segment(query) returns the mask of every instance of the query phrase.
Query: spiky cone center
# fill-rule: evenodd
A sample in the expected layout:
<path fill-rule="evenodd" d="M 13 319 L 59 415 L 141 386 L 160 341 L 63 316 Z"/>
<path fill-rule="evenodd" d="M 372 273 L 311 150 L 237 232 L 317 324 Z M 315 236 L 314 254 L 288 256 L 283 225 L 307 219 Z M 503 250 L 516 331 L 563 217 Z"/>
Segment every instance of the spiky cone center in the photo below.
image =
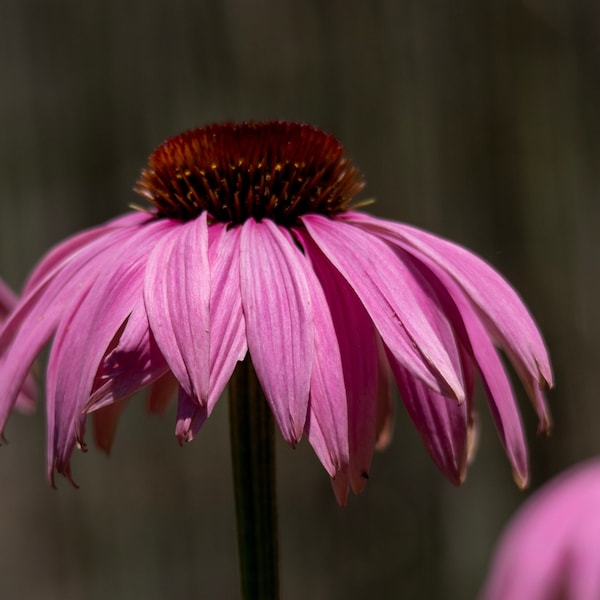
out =
<path fill-rule="evenodd" d="M 302 214 L 318 213 L 330 216 L 347 210 L 351 201 L 365 186 L 361 174 L 345 155 L 343 147 L 336 138 L 308 125 L 282 121 L 217 124 L 185 132 L 164 142 L 151 154 L 148 165 L 142 172 L 136 190 L 154 206 L 154 214 L 159 218 L 172 218 L 187 221 L 195 218 L 206 210 L 213 220 L 239 225 L 252 216 L 257 220 L 267 218 L 286 226 L 294 225 Z"/>

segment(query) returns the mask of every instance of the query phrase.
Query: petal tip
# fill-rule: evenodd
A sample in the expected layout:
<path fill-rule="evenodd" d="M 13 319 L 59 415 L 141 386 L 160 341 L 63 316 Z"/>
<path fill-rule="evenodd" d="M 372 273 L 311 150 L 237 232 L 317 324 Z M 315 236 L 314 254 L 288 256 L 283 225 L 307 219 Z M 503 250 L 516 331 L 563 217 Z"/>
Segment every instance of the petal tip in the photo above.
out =
<path fill-rule="evenodd" d="M 513 469 L 512 475 L 515 482 L 521 491 L 525 490 L 528 486 L 529 481 L 528 480 L 528 473 L 520 473 Z"/>
<path fill-rule="evenodd" d="M 335 476 L 330 478 L 330 480 L 338 505 L 343 508 L 347 505 L 347 501 L 350 488 L 349 483 L 347 470 L 344 469 L 338 472 Z"/>
<path fill-rule="evenodd" d="M 365 489 L 367 482 L 369 478 L 369 472 L 365 469 L 363 470 L 359 470 L 352 474 L 350 478 L 350 486 L 354 494 L 360 494 Z"/>
<path fill-rule="evenodd" d="M 180 431 L 176 431 L 176 437 L 179 444 L 182 447 L 188 443 L 194 440 L 194 436 L 190 426 L 185 428 L 185 429 Z"/>
<path fill-rule="evenodd" d="M 550 417 L 546 415 L 546 417 L 539 420 L 537 430 L 537 435 L 545 437 L 550 437 L 553 431 L 553 423 Z"/>

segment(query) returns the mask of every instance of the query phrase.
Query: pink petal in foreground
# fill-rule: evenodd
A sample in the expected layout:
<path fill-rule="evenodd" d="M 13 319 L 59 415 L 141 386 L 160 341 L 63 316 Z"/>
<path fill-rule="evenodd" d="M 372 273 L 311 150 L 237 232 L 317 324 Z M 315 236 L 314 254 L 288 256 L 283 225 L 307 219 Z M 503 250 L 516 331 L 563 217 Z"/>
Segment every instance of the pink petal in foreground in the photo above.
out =
<path fill-rule="evenodd" d="M 144 286 L 144 299 L 151 330 L 162 353 L 170 367 L 187 394 L 201 404 L 206 404 L 208 396 L 210 367 L 209 357 L 210 347 L 210 319 L 209 310 L 210 288 L 210 274 L 208 258 L 208 238 L 207 215 L 204 213 L 195 220 L 180 224 L 169 234 L 157 243 L 148 260 Z"/>
<path fill-rule="evenodd" d="M 85 407 L 85 412 L 94 410 L 129 397 L 145 387 L 163 377 L 169 369 L 150 331 L 143 300 L 140 296 L 136 301 L 132 310 L 121 330 L 116 334 L 102 360 L 96 376 L 90 398 Z"/>
<path fill-rule="evenodd" d="M 208 403 L 209 415 L 229 381 L 238 361 L 243 360 L 247 352 L 246 331 L 246 323 L 242 307 L 240 288 L 240 238 L 241 228 L 237 227 L 227 231 L 225 224 L 212 224 L 210 230 L 213 237 L 209 249 L 211 270 L 210 275 L 210 383 Z"/>
<path fill-rule="evenodd" d="M 389 361 L 395 376 L 403 403 L 434 461 L 449 481 L 456 485 L 462 483 L 466 474 L 468 450 L 468 405 L 464 402 L 459 403 L 454 399 L 445 397 L 428 388 L 404 369 L 393 356 L 389 356 Z M 411 255 L 397 251 L 398 257 L 412 273 L 416 285 L 414 291 L 416 300 L 426 313 L 435 332 L 446 348 L 454 369 L 459 375 L 463 388 L 467 391 L 463 376 L 461 354 L 454 331 L 428 278 L 421 273 Z"/>
<path fill-rule="evenodd" d="M 52 278 L 47 277 L 21 299 L 10 316 L 0 334 L 0 350 L 4 359 L 0 362 L 0 380 L 4 384 L 3 397 L 0 401 L 0 432 L 2 430 L 34 360 L 56 329 L 59 322 L 72 305 L 88 292 L 104 263 L 104 257 L 131 237 L 131 231 L 123 227 L 108 232 L 79 250 L 75 257 L 63 262 L 62 266 L 56 270 Z"/>
<path fill-rule="evenodd" d="M 468 446 L 467 441 L 467 403 L 458 404 L 455 400 L 440 395 L 430 389 L 406 371 L 397 361 L 393 360 L 392 365 L 402 400 L 429 453 L 440 470 L 453 485 L 459 485 L 464 479 L 466 472 Z"/>
<path fill-rule="evenodd" d="M 332 477 L 339 471 L 347 468 L 349 461 L 348 422 L 347 400 L 339 345 L 330 310 L 322 287 L 307 260 L 305 272 L 310 291 L 311 302 L 313 309 L 315 329 L 318 333 L 315 337 L 314 356 L 311 384 L 310 401 L 306 426 L 308 438 L 321 462 Z"/>
<path fill-rule="evenodd" d="M 333 484 L 338 500 L 342 505 L 347 493 L 343 486 L 350 484 L 354 492 L 359 493 L 364 488 L 370 469 L 375 443 L 377 411 L 378 379 L 377 345 L 373 324 L 361 302 L 348 283 L 323 255 L 311 237 L 300 229 L 297 234 L 302 237 L 303 245 L 322 287 L 329 306 L 338 342 L 348 403 L 348 426 L 350 463 L 347 475 L 337 474 Z"/>
<path fill-rule="evenodd" d="M 156 221 L 135 233 L 114 252 L 127 253 L 129 260 L 120 262 L 109 256 L 105 268 L 108 272 L 102 273 L 79 303 L 60 322 L 49 357 L 47 384 L 47 406 L 49 430 L 49 451 L 50 469 L 54 464 L 59 472 L 64 473 L 76 440 L 83 445 L 83 435 L 84 411 L 92 392 L 95 379 L 103 358 L 116 334 L 123 326 L 141 297 L 144 271 L 148 253 L 169 226 L 166 222 Z M 78 357 L 78 369 L 72 369 L 70 358 L 74 355 Z M 108 312 L 106 306 L 112 307 Z"/>
<path fill-rule="evenodd" d="M 412 252 L 426 256 L 451 275 L 464 290 L 470 299 L 486 317 L 486 324 L 493 329 L 506 352 L 522 365 L 522 370 L 533 374 L 539 383 L 552 387 L 553 377 L 547 350 L 536 325 L 520 297 L 504 278 L 479 257 L 460 246 L 416 228 L 405 225 L 371 217 L 361 213 L 352 212 L 347 214 L 348 220 L 366 225 L 372 229 L 390 233 L 400 241 L 412 247 Z"/>
<path fill-rule="evenodd" d="M 200 405 L 186 393 L 183 387 L 179 385 L 177 412 L 177 418 L 175 434 L 180 444 L 191 441 L 198 432 L 209 416 L 207 405 Z"/>
<path fill-rule="evenodd" d="M 513 468 L 513 477 L 521 489 L 527 485 L 528 475 L 528 467 L 527 450 L 520 416 L 512 388 L 499 356 L 481 320 L 459 286 L 444 272 L 436 268 L 434 264 L 425 257 L 420 257 L 421 262 L 414 262 L 421 267 L 423 274 L 430 282 L 454 327 L 457 336 L 479 371 L 499 436 Z"/>
<path fill-rule="evenodd" d="M 209 228 L 209 261 L 211 266 L 210 313 L 210 381 L 208 401 L 204 408 L 194 404 L 184 390 L 179 390 L 176 436 L 181 443 L 191 441 L 209 416 L 229 380 L 238 361 L 242 361 L 247 352 L 245 320 L 242 310 L 240 290 L 240 263 L 239 249 L 241 229 L 237 228 L 227 231 L 226 226 L 216 222 Z"/>
<path fill-rule="evenodd" d="M 474 315 L 468 316 L 465 309 L 463 314 L 475 362 L 478 366 L 492 415 L 498 434 L 513 468 L 513 477 L 520 488 L 526 488 L 528 481 L 528 456 L 521 418 L 510 382 L 504 369 L 501 360 L 489 339 L 486 331 Z"/>
<path fill-rule="evenodd" d="M 395 357 L 404 367 L 434 390 L 447 395 L 452 395 L 460 401 L 464 398 L 464 390 L 445 348 L 432 328 L 428 316 L 418 304 L 413 291 L 418 285 L 409 271 L 386 244 L 375 236 L 343 221 L 334 222 L 319 215 L 305 215 L 302 219 L 310 235 L 327 258 L 349 283 L 363 303 L 384 343 Z"/>
<path fill-rule="evenodd" d="M 248 347 L 257 376 L 280 429 L 287 442 L 294 446 L 301 438 L 306 418 L 313 361 L 314 327 L 309 290 L 302 263 L 303 257 L 289 236 L 284 234 L 275 224 L 265 219 L 259 223 L 250 217 L 242 227 L 240 250 L 240 276 L 242 303 L 246 320 Z"/>
<path fill-rule="evenodd" d="M 29 293 L 45 279 L 49 277 L 72 261 L 77 261 L 81 252 L 86 252 L 89 245 L 98 240 L 105 237 L 107 233 L 125 229 L 130 232 L 136 227 L 149 220 L 149 215 L 141 212 L 134 212 L 125 214 L 99 226 L 85 230 L 65 240 L 50 250 L 35 267 L 29 276 L 23 291 L 24 295 Z"/>

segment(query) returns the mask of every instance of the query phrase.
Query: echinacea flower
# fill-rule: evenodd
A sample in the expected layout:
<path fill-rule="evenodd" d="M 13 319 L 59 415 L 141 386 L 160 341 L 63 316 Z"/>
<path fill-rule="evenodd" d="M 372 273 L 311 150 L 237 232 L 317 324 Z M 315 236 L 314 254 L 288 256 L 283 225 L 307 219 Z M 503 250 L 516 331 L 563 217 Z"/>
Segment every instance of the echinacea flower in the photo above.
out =
<path fill-rule="evenodd" d="M 25 380 L 14 404 L 18 410 L 26 414 L 33 412 L 36 406 L 36 401 L 37 389 L 33 377 L 29 374 Z M 17 305 L 17 296 L 4 281 L 0 278 L 0 331 L 11 310 Z"/>
<path fill-rule="evenodd" d="M 163 407 L 174 384 L 178 390 L 176 434 L 180 441 L 190 441 L 209 416 L 237 365 L 248 353 L 282 436 L 294 447 L 305 434 L 333 481 L 338 499 L 343 503 L 350 487 L 357 493 L 364 487 L 375 446 L 389 439 L 392 404 L 390 382 L 393 376 L 409 414 L 439 468 L 455 484 L 464 479 L 474 419 L 473 386 L 476 375 L 482 381 L 499 434 L 520 486 L 527 481 L 527 450 L 516 403 L 495 344 L 507 354 L 533 402 L 543 431 L 550 425 L 543 390 L 552 385 L 551 367 L 542 337 L 518 294 L 487 263 L 459 246 L 415 228 L 366 215 L 351 204 L 364 182 L 336 139 L 310 126 L 284 122 L 213 125 L 181 134 L 162 143 L 151 156 L 136 189 L 151 205 L 77 235 L 54 248 L 32 272 L 20 301 L 0 336 L 0 430 L 4 425 L 32 363 L 44 345 L 53 337 L 47 371 L 48 468 L 51 478 L 55 471 L 70 477 L 70 460 L 74 446 L 84 447 L 85 415 L 92 414 L 99 443 L 108 448 L 124 399 L 149 386 L 153 407 Z"/>
<path fill-rule="evenodd" d="M 600 596 L 600 474 L 600 459 L 593 459 L 561 474 L 534 494 L 519 511 L 509 524 L 501 539 L 492 562 L 489 575 L 481 596 L 482 600 L 504 600 L 508 598 L 535 600 L 597 600 Z"/>

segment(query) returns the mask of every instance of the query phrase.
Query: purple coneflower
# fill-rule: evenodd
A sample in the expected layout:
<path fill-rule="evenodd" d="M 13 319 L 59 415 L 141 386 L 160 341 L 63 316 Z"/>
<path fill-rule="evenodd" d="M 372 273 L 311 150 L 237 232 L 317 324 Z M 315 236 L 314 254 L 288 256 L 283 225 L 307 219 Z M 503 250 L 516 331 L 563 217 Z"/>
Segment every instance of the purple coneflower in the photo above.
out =
<path fill-rule="evenodd" d="M 542 389 L 553 385 L 547 350 L 533 320 L 517 293 L 485 262 L 459 246 L 415 228 L 357 212 L 354 197 L 363 189 L 363 180 L 336 139 L 311 126 L 282 122 L 212 125 L 168 139 L 154 151 L 136 189 L 150 205 L 68 239 L 48 253 L 31 274 L 22 297 L 0 335 L 0 431 L 19 395 L 32 363 L 45 344 L 53 337 L 47 370 L 48 470 L 71 477 L 70 460 L 75 445 L 83 448 L 86 416 L 91 413 L 97 442 L 108 450 L 124 399 L 149 386 L 151 408 L 160 411 L 177 385 L 178 399 L 176 434 L 180 441 L 190 441 L 209 416 L 238 363 L 249 356 L 281 434 L 294 447 L 305 434 L 332 479 L 339 502 L 344 503 L 349 489 L 360 492 L 368 475 L 374 448 L 390 438 L 391 404 L 390 380 L 395 379 L 405 406 L 437 465 L 453 483 L 461 483 L 465 473 L 474 421 L 473 386 L 477 374 L 483 384 L 496 425 L 519 485 L 527 482 L 526 443 L 512 390 L 495 345 L 505 352 L 520 377 L 538 413 L 541 431 L 550 425 Z"/>
<path fill-rule="evenodd" d="M 15 401 L 16 408 L 21 412 L 26 413 L 30 413 L 34 411 L 36 406 L 36 398 L 37 392 L 35 383 L 32 376 L 28 374 Z M 17 304 L 17 296 L 4 281 L 0 278 L 0 329 L 11 311 Z M 0 356 L 0 365 L 2 360 Z"/>
<path fill-rule="evenodd" d="M 534 495 L 522 508 L 511 522 L 501 539 L 492 564 L 489 576 L 481 596 L 482 600 L 504 600 L 508 598 L 535 600 L 597 600 L 600 596 L 600 469 L 600 460 L 595 459 L 569 470 L 552 481 Z"/>

